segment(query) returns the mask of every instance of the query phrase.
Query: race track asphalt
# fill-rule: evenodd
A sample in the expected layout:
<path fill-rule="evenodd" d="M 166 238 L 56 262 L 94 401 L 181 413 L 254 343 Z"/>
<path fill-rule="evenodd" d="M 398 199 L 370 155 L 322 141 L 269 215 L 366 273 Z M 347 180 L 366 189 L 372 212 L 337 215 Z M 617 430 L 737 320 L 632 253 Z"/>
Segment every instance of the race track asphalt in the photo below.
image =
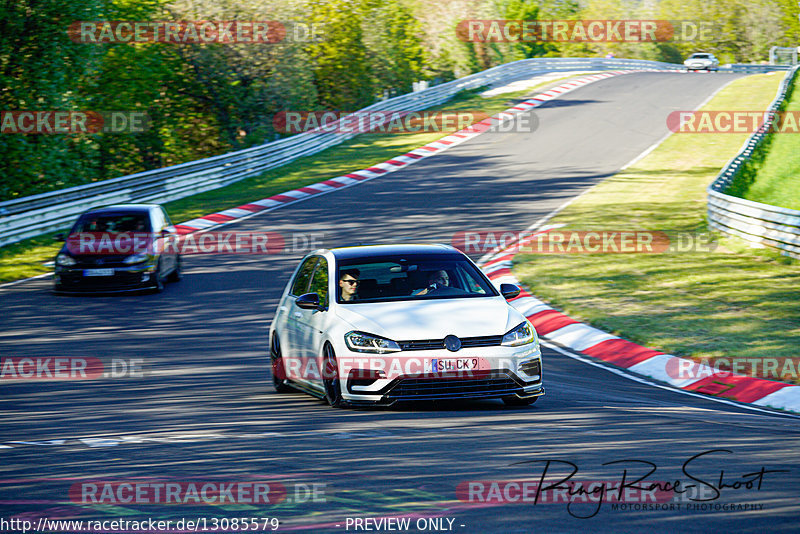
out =
<path fill-rule="evenodd" d="M 796 418 L 759 412 L 641 383 L 545 348 L 544 372 L 547 395 L 531 408 L 507 408 L 495 401 L 406 405 L 376 410 L 334 410 L 303 394 L 275 394 L 269 380 L 267 331 L 280 294 L 304 249 L 270 256 L 186 256 L 184 279 L 161 294 L 120 297 L 69 297 L 50 294 L 50 279 L 39 279 L 0 289 L 0 354 L 4 357 L 95 357 L 103 361 L 141 359 L 144 377 L 78 381 L 3 381 L 0 388 L 0 518 L 145 519 L 278 517 L 282 531 L 356 532 L 346 519 L 409 516 L 415 533 L 417 518 L 451 518 L 456 532 L 623 532 L 794 531 L 799 516 L 800 426 Z M 666 117 L 671 111 L 693 109 L 736 74 L 636 73 L 595 82 L 536 109 L 540 127 L 532 133 L 489 133 L 397 172 L 228 225 L 224 230 L 281 232 L 288 240 L 314 238 L 326 247 L 353 243 L 450 242 L 457 231 L 521 230 L 629 162 L 666 134 Z M 642 475 L 650 463 L 657 468 L 646 480 L 683 483 L 684 497 L 657 510 L 596 504 L 464 502 L 458 484 L 476 481 L 538 480 L 549 460 L 549 475 L 578 470 L 572 480 L 613 482 Z M 276 504 L 82 504 L 70 498 L 69 489 L 79 482 L 266 481 L 287 487 L 288 498 Z M 318 484 L 326 502 L 305 499 L 304 485 Z"/>

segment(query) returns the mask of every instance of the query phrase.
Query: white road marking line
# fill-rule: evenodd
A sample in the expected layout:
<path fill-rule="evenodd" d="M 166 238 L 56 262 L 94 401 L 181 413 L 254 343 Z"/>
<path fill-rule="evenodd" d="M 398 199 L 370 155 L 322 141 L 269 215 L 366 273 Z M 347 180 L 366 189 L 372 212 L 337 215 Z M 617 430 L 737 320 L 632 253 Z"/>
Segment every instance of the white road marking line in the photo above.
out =
<path fill-rule="evenodd" d="M 714 402 L 725 404 L 743 409 L 776 416 L 800 419 L 800 415 L 785 413 L 758 408 L 750 405 L 684 390 L 670 386 L 660 384 L 639 376 L 633 375 L 626 370 L 609 367 L 608 364 L 603 365 L 585 356 L 579 355 L 559 346 L 540 339 L 541 344 L 558 352 L 566 356 L 596 367 L 604 369 L 612 373 L 630 380 L 662 389 L 698 398 Z"/>

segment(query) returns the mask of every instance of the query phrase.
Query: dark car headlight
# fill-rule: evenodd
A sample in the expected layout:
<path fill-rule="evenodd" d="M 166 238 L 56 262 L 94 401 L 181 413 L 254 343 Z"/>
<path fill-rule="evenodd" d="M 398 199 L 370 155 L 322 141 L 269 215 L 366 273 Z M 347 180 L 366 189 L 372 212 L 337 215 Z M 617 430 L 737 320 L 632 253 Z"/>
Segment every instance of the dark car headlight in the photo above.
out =
<path fill-rule="evenodd" d="M 124 264 L 132 265 L 135 264 L 142 263 L 150 259 L 150 256 L 146 254 L 134 254 L 125 258 L 123 261 Z"/>
<path fill-rule="evenodd" d="M 396 352 L 401 350 L 400 346 L 394 341 L 388 339 L 358 331 L 351 331 L 344 335 L 346 344 L 350 350 L 357 352 L 374 353 L 384 354 L 382 353 Z"/>
<path fill-rule="evenodd" d="M 519 346 L 537 342 L 538 338 L 535 330 L 529 321 L 526 320 L 515 327 L 504 335 L 501 344 L 505 346 Z"/>
<path fill-rule="evenodd" d="M 55 261 L 56 265 L 65 267 L 70 266 L 76 265 L 76 260 L 67 254 L 62 252 L 58 254 Z"/>

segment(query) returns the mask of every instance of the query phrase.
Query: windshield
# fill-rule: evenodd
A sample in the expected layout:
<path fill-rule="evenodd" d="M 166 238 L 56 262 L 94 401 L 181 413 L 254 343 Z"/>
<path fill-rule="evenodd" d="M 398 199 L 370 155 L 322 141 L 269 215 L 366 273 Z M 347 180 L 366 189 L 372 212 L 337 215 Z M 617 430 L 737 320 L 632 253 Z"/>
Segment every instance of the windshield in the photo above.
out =
<path fill-rule="evenodd" d="M 431 299 L 462 298 L 494 296 L 499 295 L 494 287 L 474 265 L 466 259 L 451 255 L 434 256 L 428 255 L 415 257 L 406 255 L 401 257 L 362 258 L 341 261 L 338 266 L 337 278 L 338 282 L 337 302 L 344 304 L 370 302 Z"/>
<path fill-rule="evenodd" d="M 710 58 L 709 54 L 693 54 L 690 59 L 708 59 Z"/>
<path fill-rule="evenodd" d="M 96 232 L 122 233 L 123 232 L 150 232 L 149 218 L 146 213 L 133 213 L 113 214 L 105 213 L 103 214 L 88 214 L 81 217 L 76 224 L 71 233 Z"/>

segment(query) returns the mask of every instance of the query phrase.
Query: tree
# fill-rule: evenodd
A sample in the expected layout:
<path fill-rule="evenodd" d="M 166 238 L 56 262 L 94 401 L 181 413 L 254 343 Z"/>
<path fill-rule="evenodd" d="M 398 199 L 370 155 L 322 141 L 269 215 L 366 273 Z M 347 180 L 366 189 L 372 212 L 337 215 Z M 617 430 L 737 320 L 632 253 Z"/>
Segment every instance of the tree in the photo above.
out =
<path fill-rule="evenodd" d="M 3 0 L 0 6 L 0 59 L 0 111 L 27 111 L 80 110 L 84 103 L 80 89 L 90 76 L 99 58 L 98 50 L 72 41 L 66 31 L 71 21 L 91 19 L 100 15 L 102 6 L 99 0 L 65 3 L 60 0 Z M 85 137 L 60 135 L 4 133 L 0 142 L 0 159 L 4 167 L 0 175 L 0 199 L 7 199 L 82 183 L 80 177 L 91 172 L 91 150 Z"/>
<path fill-rule="evenodd" d="M 324 38 L 319 42 L 307 44 L 306 49 L 314 66 L 313 74 L 319 100 L 319 105 L 325 109 L 338 110 L 355 110 L 370 104 L 375 100 L 375 90 L 367 59 L 366 47 L 363 40 L 364 4 L 361 0 L 330 0 L 311 3 L 308 21 L 324 26 Z"/>
<path fill-rule="evenodd" d="M 425 51 L 421 43 L 422 30 L 419 23 L 406 6 L 394 0 L 388 0 L 379 3 L 370 9 L 363 21 L 363 33 L 370 69 L 373 74 L 375 87 L 379 89 L 394 89 L 401 93 L 411 92 L 413 82 L 425 77 L 428 63 Z"/>

